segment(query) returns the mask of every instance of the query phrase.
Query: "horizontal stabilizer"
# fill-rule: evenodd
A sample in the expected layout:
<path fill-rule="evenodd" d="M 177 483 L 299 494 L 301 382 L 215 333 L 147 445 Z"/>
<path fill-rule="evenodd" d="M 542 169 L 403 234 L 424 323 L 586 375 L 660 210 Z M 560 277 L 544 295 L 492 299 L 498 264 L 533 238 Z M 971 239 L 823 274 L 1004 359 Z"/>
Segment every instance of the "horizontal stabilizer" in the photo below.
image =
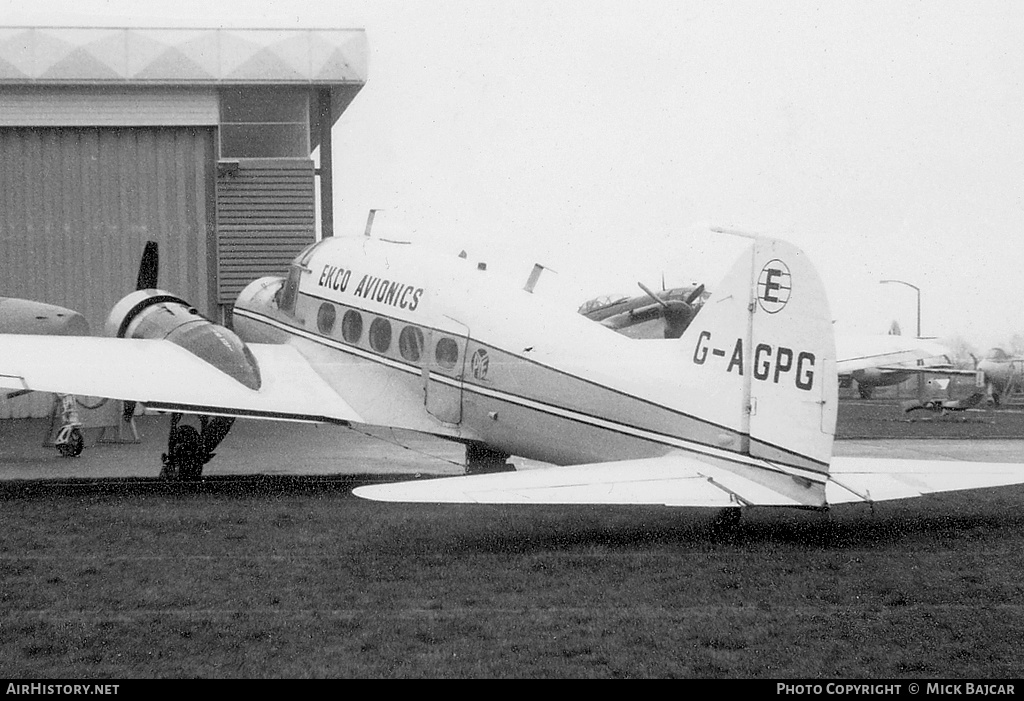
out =
<path fill-rule="evenodd" d="M 531 504 L 639 504 L 694 507 L 767 506 L 807 506 L 786 495 L 692 456 L 676 454 L 671 456 L 566 467 L 545 468 L 493 474 L 443 478 L 360 487 L 353 491 L 358 497 L 380 501 L 436 503 Z M 834 458 L 826 487 L 827 505 L 920 497 L 926 494 L 1019 484 L 1024 484 L 1024 465 L 1005 463 L 979 463 L 947 461 Z"/>
<path fill-rule="evenodd" d="M 829 504 L 882 501 L 923 496 L 927 494 L 1020 484 L 1024 484 L 1024 465 L 1009 463 L 986 463 L 936 460 L 901 460 L 837 457 L 832 460 L 829 482 L 826 487 L 826 496 Z"/>
<path fill-rule="evenodd" d="M 440 503 L 542 504 L 644 504 L 689 507 L 723 507 L 748 505 L 799 506 L 803 504 L 762 484 L 689 455 L 674 454 L 662 457 L 563 467 L 544 468 L 492 474 L 443 478 L 360 487 L 353 491 L 359 497 L 380 501 Z"/>

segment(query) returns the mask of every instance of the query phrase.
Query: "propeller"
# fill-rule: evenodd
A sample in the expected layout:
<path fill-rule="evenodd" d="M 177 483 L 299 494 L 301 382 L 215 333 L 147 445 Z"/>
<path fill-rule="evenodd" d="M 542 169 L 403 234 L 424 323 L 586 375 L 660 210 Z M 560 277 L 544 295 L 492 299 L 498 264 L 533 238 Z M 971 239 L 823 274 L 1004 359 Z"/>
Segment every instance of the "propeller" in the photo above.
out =
<path fill-rule="evenodd" d="M 140 262 L 136 286 L 136 290 L 155 289 L 158 284 L 158 244 L 154 241 L 148 241 L 145 246 L 143 254 Z"/>
<path fill-rule="evenodd" d="M 661 298 L 641 282 L 637 282 L 639 287 L 658 304 L 662 307 L 662 315 L 665 321 L 664 338 L 680 338 L 695 314 L 693 303 L 704 293 L 704 284 L 700 285 L 691 292 L 685 300 L 665 300 Z"/>
<path fill-rule="evenodd" d="M 705 284 L 701 284 L 695 288 L 687 298 L 686 302 L 691 305 L 703 294 L 705 290 Z"/>
<path fill-rule="evenodd" d="M 140 262 L 136 285 L 136 291 L 158 288 L 158 244 L 154 241 L 147 241 Z M 136 405 L 135 401 L 124 401 L 122 407 L 122 420 L 128 422 L 134 416 Z"/>

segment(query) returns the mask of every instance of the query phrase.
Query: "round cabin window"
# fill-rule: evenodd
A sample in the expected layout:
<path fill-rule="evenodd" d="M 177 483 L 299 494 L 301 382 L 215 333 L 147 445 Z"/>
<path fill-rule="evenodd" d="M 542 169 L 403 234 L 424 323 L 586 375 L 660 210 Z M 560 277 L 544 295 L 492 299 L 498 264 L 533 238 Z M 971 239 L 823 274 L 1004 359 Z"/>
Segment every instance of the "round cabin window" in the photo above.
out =
<path fill-rule="evenodd" d="M 326 335 L 330 334 L 334 327 L 336 319 L 336 310 L 333 304 L 327 303 L 322 303 L 319 308 L 317 318 L 317 327 L 320 332 Z"/>
<path fill-rule="evenodd" d="M 459 351 L 457 343 L 452 338 L 441 338 L 438 342 L 435 349 L 435 357 L 438 364 L 442 367 L 450 369 L 454 367 L 458 361 Z"/>
<path fill-rule="evenodd" d="M 400 332 L 399 343 L 399 350 L 402 357 L 411 362 L 418 362 L 421 357 L 424 344 L 424 336 L 422 332 L 419 328 L 412 326 L 407 326 Z"/>
<path fill-rule="evenodd" d="M 390 322 L 383 318 L 375 318 L 371 324 L 369 332 L 369 342 L 372 349 L 380 353 L 387 351 L 390 346 L 392 335 L 392 331 Z"/>
<path fill-rule="evenodd" d="M 361 338 L 363 327 L 363 322 L 361 314 L 354 310 L 347 310 L 343 317 L 342 326 L 342 334 L 345 341 L 356 344 Z"/>

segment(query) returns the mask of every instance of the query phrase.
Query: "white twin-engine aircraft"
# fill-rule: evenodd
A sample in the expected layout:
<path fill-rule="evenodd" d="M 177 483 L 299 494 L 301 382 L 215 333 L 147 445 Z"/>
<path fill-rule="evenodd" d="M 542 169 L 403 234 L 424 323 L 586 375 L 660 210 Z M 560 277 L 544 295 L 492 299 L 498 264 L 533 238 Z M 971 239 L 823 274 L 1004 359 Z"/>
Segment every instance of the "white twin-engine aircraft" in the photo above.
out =
<path fill-rule="evenodd" d="M 306 249 L 295 260 L 287 278 L 260 278 L 242 291 L 233 313 L 234 332 L 202 318 L 185 301 L 156 289 L 140 289 L 119 302 L 107 323 L 112 339 L 0 335 L 0 387 L 119 398 L 165 411 L 203 415 L 203 435 L 187 440 L 174 419 L 165 464 L 180 476 L 196 477 L 235 416 L 399 427 L 465 443 L 468 470 L 488 473 L 357 488 L 356 495 L 375 500 L 434 502 L 641 504 L 718 507 L 777 506 L 820 508 L 843 502 L 869 502 L 1024 482 L 1024 465 L 832 458 L 837 409 L 836 353 L 825 289 L 803 252 L 783 241 L 756 237 L 680 339 L 638 342 L 492 277 L 484 267 L 459 257 L 439 257 L 407 244 L 361 237 L 327 239 Z M 507 472 L 510 454 L 563 466 Z"/>

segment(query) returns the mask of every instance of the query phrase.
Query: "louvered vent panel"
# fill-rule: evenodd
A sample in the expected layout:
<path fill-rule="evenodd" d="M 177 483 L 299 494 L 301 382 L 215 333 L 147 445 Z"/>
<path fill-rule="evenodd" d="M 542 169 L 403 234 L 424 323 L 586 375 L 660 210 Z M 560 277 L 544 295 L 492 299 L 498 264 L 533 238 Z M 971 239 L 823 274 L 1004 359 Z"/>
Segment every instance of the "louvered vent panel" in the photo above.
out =
<path fill-rule="evenodd" d="M 220 304 L 232 304 L 245 285 L 259 276 L 285 274 L 289 263 L 303 248 L 315 240 L 315 221 L 314 165 L 310 159 L 268 159 L 264 160 L 241 160 L 236 164 L 222 162 L 218 170 L 217 189 L 218 299 Z"/>

